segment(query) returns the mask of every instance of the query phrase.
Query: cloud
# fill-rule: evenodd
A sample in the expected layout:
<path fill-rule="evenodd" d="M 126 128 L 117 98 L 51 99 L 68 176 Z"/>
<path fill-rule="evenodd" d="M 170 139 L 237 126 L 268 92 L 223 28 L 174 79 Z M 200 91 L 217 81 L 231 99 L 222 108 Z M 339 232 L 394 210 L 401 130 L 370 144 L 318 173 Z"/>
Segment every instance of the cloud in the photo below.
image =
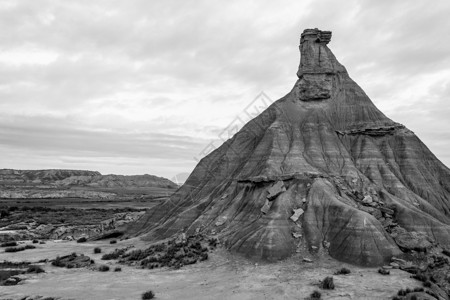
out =
<path fill-rule="evenodd" d="M 275 100 L 288 92 L 294 84 L 299 61 L 298 40 L 302 29 L 317 27 L 334 31 L 330 47 L 355 80 L 387 115 L 404 124 L 417 133 L 446 164 L 450 164 L 446 149 L 450 140 L 443 130 L 448 123 L 444 107 L 449 94 L 450 44 L 445 39 L 450 28 L 450 1 L 435 1 L 432 6 L 428 1 L 332 1 L 226 1 L 117 1 L 8 1 L 0 2 L 0 27 L 9 29 L 0 31 L 0 154 L 7 159 L 8 167 L 66 167 L 95 169 L 118 173 L 142 173 L 147 166 L 152 174 L 169 176 L 190 171 L 195 164 L 194 157 L 230 123 L 262 90 Z"/>

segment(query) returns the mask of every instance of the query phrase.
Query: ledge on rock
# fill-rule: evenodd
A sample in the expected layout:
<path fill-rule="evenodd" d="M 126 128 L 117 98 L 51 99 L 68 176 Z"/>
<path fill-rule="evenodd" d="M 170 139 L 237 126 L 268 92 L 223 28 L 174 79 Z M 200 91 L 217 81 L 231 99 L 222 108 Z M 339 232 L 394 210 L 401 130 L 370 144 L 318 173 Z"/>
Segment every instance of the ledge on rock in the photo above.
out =
<path fill-rule="evenodd" d="M 322 31 L 316 28 L 314 29 L 305 29 L 303 33 L 301 35 L 301 39 L 300 41 L 301 45 L 304 41 L 308 40 L 311 40 L 315 42 L 327 44 L 329 43 L 331 39 L 332 33 L 331 31 Z"/>

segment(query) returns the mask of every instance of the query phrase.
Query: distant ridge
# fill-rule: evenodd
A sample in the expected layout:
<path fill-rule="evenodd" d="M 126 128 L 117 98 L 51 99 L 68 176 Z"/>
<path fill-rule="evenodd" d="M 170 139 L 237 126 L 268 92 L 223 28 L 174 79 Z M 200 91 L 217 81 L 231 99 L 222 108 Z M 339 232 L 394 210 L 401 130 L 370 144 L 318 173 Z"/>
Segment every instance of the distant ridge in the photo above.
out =
<path fill-rule="evenodd" d="M 29 170 L 0 169 L 0 184 L 7 182 L 11 183 L 16 182 L 16 183 L 53 184 L 60 186 L 68 186 L 73 185 L 84 186 L 107 187 L 129 187 L 133 186 L 142 187 L 158 187 L 177 188 L 178 186 L 173 182 L 165 178 L 147 174 L 141 175 L 117 175 L 113 174 L 103 175 L 97 171 L 79 170 L 57 169 Z"/>

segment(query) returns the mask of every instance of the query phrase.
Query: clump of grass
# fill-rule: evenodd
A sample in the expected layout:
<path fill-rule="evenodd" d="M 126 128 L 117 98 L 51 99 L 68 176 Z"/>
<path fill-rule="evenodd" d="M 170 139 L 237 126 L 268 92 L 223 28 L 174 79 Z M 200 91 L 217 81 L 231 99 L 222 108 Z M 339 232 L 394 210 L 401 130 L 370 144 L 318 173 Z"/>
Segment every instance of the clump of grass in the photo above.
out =
<path fill-rule="evenodd" d="M 121 267 L 115 267 L 114 272 L 121 272 L 122 271 Z"/>
<path fill-rule="evenodd" d="M 77 242 L 78 243 L 83 243 L 87 241 L 87 238 L 86 237 L 82 237 L 78 239 Z"/>
<path fill-rule="evenodd" d="M 10 241 L 8 242 L 2 243 L 0 246 L 1 247 L 14 247 L 18 245 L 16 241 Z"/>
<path fill-rule="evenodd" d="M 335 275 L 344 275 L 349 274 L 351 273 L 350 269 L 344 267 L 340 269 L 335 272 Z"/>
<path fill-rule="evenodd" d="M 35 249 L 36 247 L 32 245 L 27 245 L 25 246 L 15 247 L 11 247 L 5 248 L 5 252 L 18 252 L 23 251 L 29 249 Z"/>
<path fill-rule="evenodd" d="M 383 268 L 379 268 L 378 270 L 378 274 L 379 273 L 383 275 L 390 275 L 390 271 L 386 269 Z"/>
<path fill-rule="evenodd" d="M 39 266 L 34 265 L 30 265 L 32 266 L 29 266 L 26 272 L 29 273 L 44 273 L 45 271 L 44 269 Z"/>
<path fill-rule="evenodd" d="M 97 247 L 95 248 L 94 249 L 94 253 L 97 254 L 101 253 L 101 248 Z"/>
<path fill-rule="evenodd" d="M 323 289 L 334 289 L 335 287 L 333 277 L 327 276 L 329 277 L 325 277 L 323 281 L 321 282 L 320 287 Z"/>
<path fill-rule="evenodd" d="M 100 265 L 98 269 L 98 270 L 102 272 L 106 272 L 110 270 L 110 267 L 106 265 Z"/>
<path fill-rule="evenodd" d="M 319 291 L 315 290 L 315 292 L 314 290 L 312 294 L 311 292 L 310 299 L 313 300 L 317 300 L 321 299 L 321 293 Z"/>
<path fill-rule="evenodd" d="M 153 299 L 155 296 L 154 292 L 150 290 L 151 291 L 148 291 L 142 294 L 142 300 L 146 300 Z"/>

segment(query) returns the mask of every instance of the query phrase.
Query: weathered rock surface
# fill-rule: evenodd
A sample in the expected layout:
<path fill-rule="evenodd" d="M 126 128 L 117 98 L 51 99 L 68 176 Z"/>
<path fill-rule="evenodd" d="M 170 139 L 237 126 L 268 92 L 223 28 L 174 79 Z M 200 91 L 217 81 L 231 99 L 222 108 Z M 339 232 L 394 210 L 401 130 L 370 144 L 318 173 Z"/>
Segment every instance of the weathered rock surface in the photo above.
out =
<path fill-rule="evenodd" d="M 407 252 L 401 236 L 394 240 L 390 233 L 397 227 L 417 236 L 424 235 L 444 246 L 450 246 L 450 170 L 438 160 L 413 132 L 388 118 L 378 110 L 361 88 L 350 78 L 346 70 L 337 60 L 327 45 L 332 33 L 308 28 L 302 35 L 300 43 L 301 59 L 296 82 L 292 90 L 247 124 L 223 145 L 201 160 L 185 183 L 170 199 L 151 210 L 129 228 L 128 234 L 150 240 L 166 238 L 180 232 L 192 233 L 198 230 L 217 233 L 231 251 L 239 252 L 249 257 L 275 260 L 287 257 L 296 252 L 298 242 L 293 235 L 301 230 L 309 249 L 324 250 L 336 259 L 362 265 L 381 265 L 389 262 L 392 256 L 402 254 L 398 244 Z M 294 209 L 302 208 L 304 212 L 295 222 L 290 219 Z M 282 181 L 286 191 L 273 193 L 273 186 Z M 214 225 L 225 217 L 227 221 L 220 227 Z M 322 249 L 325 241 L 329 249 Z M 266 195 L 277 195 L 269 200 Z"/>

